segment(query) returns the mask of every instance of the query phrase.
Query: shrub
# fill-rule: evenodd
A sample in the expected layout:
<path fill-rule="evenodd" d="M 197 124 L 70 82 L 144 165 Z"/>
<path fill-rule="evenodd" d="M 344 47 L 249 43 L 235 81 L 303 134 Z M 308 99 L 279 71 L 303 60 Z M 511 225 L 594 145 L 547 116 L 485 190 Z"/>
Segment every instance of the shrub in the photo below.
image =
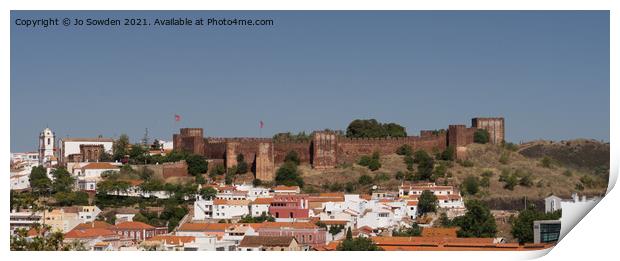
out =
<path fill-rule="evenodd" d="M 470 195 L 475 195 L 479 190 L 479 182 L 478 178 L 470 175 L 471 176 L 467 176 L 461 185 L 461 190 Z"/>
<path fill-rule="evenodd" d="M 488 188 L 490 185 L 490 181 L 489 177 L 483 177 L 480 181 L 480 186 L 483 187 Z"/>
<path fill-rule="evenodd" d="M 531 180 L 530 175 L 526 175 L 522 177 L 521 178 L 519 181 L 519 185 L 526 187 L 531 187 L 533 185 L 533 181 Z"/>
<path fill-rule="evenodd" d="M 468 160 L 463 160 L 465 161 L 460 161 L 459 164 L 464 167 L 473 167 L 474 165 L 474 163 L 472 161 Z"/>
<path fill-rule="evenodd" d="M 403 145 L 397 149 L 396 153 L 399 155 L 405 156 L 406 155 L 411 155 L 413 154 L 413 150 L 411 146 L 406 144 L 404 145 Z"/>
<path fill-rule="evenodd" d="M 585 190 L 584 189 L 584 185 L 582 183 L 578 183 L 575 185 L 575 189 L 581 191 Z"/>
<path fill-rule="evenodd" d="M 505 184 L 504 183 L 504 188 L 510 190 L 514 190 L 514 188 L 518 183 L 518 179 L 516 175 L 512 174 L 513 175 L 510 175 L 504 180 Z"/>
<path fill-rule="evenodd" d="M 371 184 L 373 180 L 372 179 L 371 177 L 365 174 L 361 176 L 360 176 L 358 180 L 358 183 L 362 185 L 367 185 Z"/>
<path fill-rule="evenodd" d="M 300 164 L 300 159 L 298 153 L 295 151 L 291 151 L 287 153 L 284 160 L 285 162 L 290 161 L 298 165 Z"/>
<path fill-rule="evenodd" d="M 401 171 L 397 171 L 395 175 L 395 179 L 400 180 L 404 179 L 405 177 L 405 173 L 404 173 Z"/>
<path fill-rule="evenodd" d="M 407 169 L 407 170 L 412 171 L 413 171 L 414 158 L 412 156 L 408 155 L 404 157 L 404 161 L 406 165 Z"/>
<path fill-rule="evenodd" d="M 567 170 L 563 172 L 563 175 L 569 177 L 571 177 L 573 175 L 571 171 L 569 170 Z"/>
<path fill-rule="evenodd" d="M 509 160 L 509 153 L 503 152 L 505 153 L 502 153 L 499 159 L 499 161 L 500 163 L 506 165 L 504 164 L 508 164 Z"/>
<path fill-rule="evenodd" d="M 455 150 L 452 146 L 448 146 L 441 154 L 441 159 L 444 160 L 449 161 L 453 161 L 455 157 Z"/>
<path fill-rule="evenodd" d="M 492 171 L 488 170 L 486 171 L 484 171 L 481 175 L 482 177 L 486 177 L 489 178 L 493 176 L 495 174 Z"/>
<path fill-rule="evenodd" d="M 479 129 L 474 132 L 474 142 L 476 143 L 485 144 L 489 142 L 489 138 L 490 136 L 487 130 L 483 129 Z"/>
<path fill-rule="evenodd" d="M 544 156 L 541 160 L 541 165 L 546 168 L 552 168 L 552 162 L 551 158 L 547 157 L 549 156 Z"/>

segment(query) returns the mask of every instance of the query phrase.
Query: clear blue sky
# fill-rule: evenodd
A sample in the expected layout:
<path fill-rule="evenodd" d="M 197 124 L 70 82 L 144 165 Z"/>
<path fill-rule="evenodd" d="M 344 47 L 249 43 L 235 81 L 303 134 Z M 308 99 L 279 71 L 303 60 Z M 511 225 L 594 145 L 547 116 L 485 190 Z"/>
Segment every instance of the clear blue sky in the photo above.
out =
<path fill-rule="evenodd" d="M 470 118 L 478 116 L 504 116 L 507 140 L 516 142 L 542 138 L 556 140 L 579 138 L 609 139 L 609 15 L 608 11 L 530 12 L 428 12 L 118 12 L 13 12 L 11 18 L 11 152 L 36 150 L 38 133 L 48 125 L 60 137 L 115 137 L 126 132 L 136 143 L 148 127 L 151 138 L 169 139 L 181 127 L 203 127 L 207 136 L 259 136 L 259 120 L 265 123 L 261 136 L 270 136 L 277 132 L 325 129 L 344 129 L 355 118 L 373 118 L 385 122 L 396 122 L 405 126 L 410 135 L 418 135 L 419 130 L 445 128 L 450 124 L 470 124 Z M 171 17 L 260 18 L 274 19 L 276 25 L 263 27 L 84 27 L 24 28 L 13 25 L 16 18 L 43 18 L 48 17 L 117 17 L 167 18 Z M 182 116 L 181 122 L 174 123 L 174 113 Z"/>

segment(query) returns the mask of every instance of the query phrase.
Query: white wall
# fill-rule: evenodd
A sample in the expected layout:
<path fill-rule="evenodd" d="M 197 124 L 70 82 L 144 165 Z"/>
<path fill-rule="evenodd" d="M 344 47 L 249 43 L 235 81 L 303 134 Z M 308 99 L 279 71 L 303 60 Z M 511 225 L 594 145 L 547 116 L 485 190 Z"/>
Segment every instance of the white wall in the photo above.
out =
<path fill-rule="evenodd" d="M 112 151 L 113 142 L 109 142 L 81 141 L 65 141 L 63 142 L 64 144 L 63 157 L 68 157 L 68 155 L 73 154 L 79 154 L 80 152 L 80 145 L 103 145 L 104 149 L 107 153 L 111 153 Z"/>

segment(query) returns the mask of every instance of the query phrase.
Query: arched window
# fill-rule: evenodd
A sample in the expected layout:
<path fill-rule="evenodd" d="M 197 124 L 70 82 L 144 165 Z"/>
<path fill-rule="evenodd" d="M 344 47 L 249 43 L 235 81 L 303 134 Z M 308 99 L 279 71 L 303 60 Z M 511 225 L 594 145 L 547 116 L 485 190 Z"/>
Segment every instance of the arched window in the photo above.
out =
<path fill-rule="evenodd" d="M 290 218 L 293 218 L 293 212 L 290 212 L 289 215 Z"/>
<path fill-rule="evenodd" d="M 49 138 L 47 138 L 47 145 L 50 145 L 51 141 L 51 139 Z"/>

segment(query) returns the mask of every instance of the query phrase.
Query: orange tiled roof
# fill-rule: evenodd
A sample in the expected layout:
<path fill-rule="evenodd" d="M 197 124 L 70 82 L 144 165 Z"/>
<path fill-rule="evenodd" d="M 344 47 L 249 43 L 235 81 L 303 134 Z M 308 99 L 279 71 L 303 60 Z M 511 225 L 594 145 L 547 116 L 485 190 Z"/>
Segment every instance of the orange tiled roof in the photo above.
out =
<path fill-rule="evenodd" d="M 86 169 L 118 169 L 118 167 L 106 162 L 92 162 L 81 168 Z"/>
<path fill-rule="evenodd" d="M 345 225 L 349 222 L 346 220 L 322 220 L 318 222 L 321 222 L 327 225 Z"/>
<path fill-rule="evenodd" d="M 258 247 L 262 246 L 273 247 L 286 247 L 290 246 L 295 239 L 293 236 L 245 236 L 239 244 L 239 247 Z"/>
<path fill-rule="evenodd" d="M 443 237 L 456 238 L 457 236 L 457 228 L 438 228 L 426 227 L 422 229 L 422 234 L 420 234 L 424 237 Z"/>
<path fill-rule="evenodd" d="M 114 228 L 114 225 L 108 223 L 103 221 L 96 221 L 92 222 L 82 223 L 76 226 L 75 229 L 83 229 L 96 228 L 100 228 L 109 229 Z"/>
<path fill-rule="evenodd" d="M 277 186 L 273 188 L 274 192 L 276 190 L 299 190 L 299 187 L 297 186 L 287 186 L 279 185 L 281 186 Z"/>
<path fill-rule="evenodd" d="M 182 231 L 226 231 L 224 230 L 232 224 L 220 223 L 185 223 L 177 230 Z"/>
<path fill-rule="evenodd" d="M 419 201 L 407 201 L 407 206 L 417 206 L 418 202 Z"/>
<path fill-rule="evenodd" d="M 70 231 L 65 234 L 65 238 L 73 238 L 77 239 L 84 238 L 94 238 L 102 236 L 113 236 L 117 235 L 115 232 L 109 229 L 101 228 L 97 228 L 77 229 L 77 228 Z"/>
<path fill-rule="evenodd" d="M 251 204 L 257 205 L 259 204 L 263 204 L 267 205 L 272 203 L 271 202 L 273 201 L 273 198 L 256 198 Z"/>
<path fill-rule="evenodd" d="M 333 192 L 331 193 L 319 193 L 319 197 L 343 197 L 344 199 L 344 193 L 342 192 Z"/>
<path fill-rule="evenodd" d="M 309 197 L 308 200 L 309 203 L 316 202 L 342 202 L 344 201 L 344 197 L 341 198 L 337 197 Z"/>
<path fill-rule="evenodd" d="M 266 222 L 262 224 L 260 228 L 286 228 L 305 229 L 309 229 L 318 228 L 315 224 L 308 222 Z"/>
<path fill-rule="evenodd" d="M 129 221 L 127 222 L 123 222 L 116 225 L 116 228 L 121 229 L 151 229 L 156 228 L 148 224 L 141 222 L 133 221 Z"/>
<path fill-rule="evenodd" d="M 247 206 L 251 201 L 247 200 L 234 200 L 218 199 L 214 199 L 213 202 L 214 205 L 235 205 L 239 206 L 239 205 L 243 206 Z"/>
<path fill-rule="evenodd" d="M 162 241 L 166 244 L 176 245 L 180 245 L 193 242 L 195 241 L 195 237 L 193 236 L 182 236 L 162 235 L 158 235 L 149 239 L 149 241 Z"/>

